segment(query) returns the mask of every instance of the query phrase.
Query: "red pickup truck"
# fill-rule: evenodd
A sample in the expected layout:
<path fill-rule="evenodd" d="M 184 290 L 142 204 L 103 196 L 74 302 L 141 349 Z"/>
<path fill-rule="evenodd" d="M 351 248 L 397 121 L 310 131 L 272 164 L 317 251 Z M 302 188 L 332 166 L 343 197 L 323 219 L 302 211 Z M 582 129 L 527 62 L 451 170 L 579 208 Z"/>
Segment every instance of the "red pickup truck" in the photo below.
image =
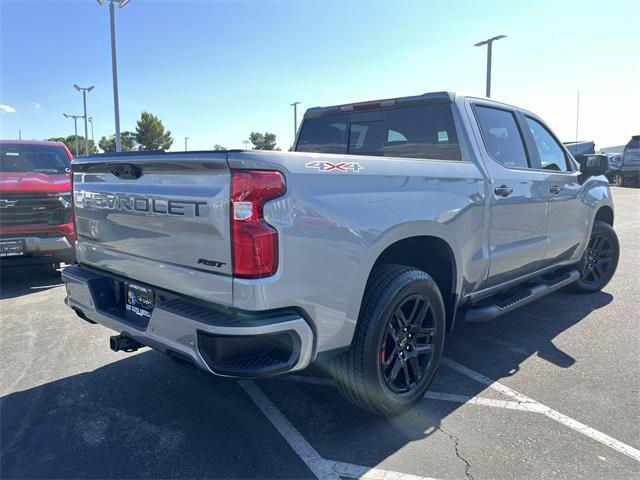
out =
<path fill-rule="evenodd" d="M 0 141 L 0 267 L 40 264 L 56 265 L 62 262 L 73 263 L 75 234 L 72 218 L 70 164 L 73 156 L 64 144 L 56 142 L 34 141 L 5 141 Z"/>

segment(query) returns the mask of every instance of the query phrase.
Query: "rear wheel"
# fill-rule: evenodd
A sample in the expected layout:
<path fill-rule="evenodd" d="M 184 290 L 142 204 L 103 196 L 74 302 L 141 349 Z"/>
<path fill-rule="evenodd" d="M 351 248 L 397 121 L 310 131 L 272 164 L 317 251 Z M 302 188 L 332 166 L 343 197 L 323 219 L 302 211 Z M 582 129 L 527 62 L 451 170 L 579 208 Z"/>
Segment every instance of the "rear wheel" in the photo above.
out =
<path fill-rule="evenodd" d="M 334 373 L 340 390 L 344 397 L 359 407 L 380 415 L 388 416 L 400 413 L 419 401 L 434 378 L 443 349 L 445 326 L 445 311 L 442 296 L 434 280 L 425 272 L 409 267 L 394 265 L 386 265 L 374 269 L 366 291 L 357 328 L 350 350 L 335 360 Z"/>
<path fill-rule="evenodd" d="M 580 271 L 581 275 L 579 279 L 568 287 L 572 291 L 579 293 L 592 293 L 601 290 L 612 278 L 616 270 L 619 259 L 619 244 L 617 236 L 612 227 L 606 223 L 599 221 L 595 221 L 590 239 L 580 264 Z"/>

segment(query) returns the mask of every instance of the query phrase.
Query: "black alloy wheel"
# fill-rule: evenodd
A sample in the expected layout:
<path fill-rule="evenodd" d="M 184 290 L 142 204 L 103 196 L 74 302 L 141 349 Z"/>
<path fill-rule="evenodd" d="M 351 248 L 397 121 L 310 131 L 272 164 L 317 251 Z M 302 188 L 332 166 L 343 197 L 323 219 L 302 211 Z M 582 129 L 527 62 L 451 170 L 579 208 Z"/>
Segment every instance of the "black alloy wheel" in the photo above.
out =
<path fill-rule="evenodd" d="M 388 320 L 380 351 L 380 368 L 387 387 L 394 393 L 406 393 L 418 386 L 429 366 L 432 357 L 433 347 L 432 340 L 435 332 L 433 307 L 423 295 L 419 293 L 408 296 L 398 304 Z"/>

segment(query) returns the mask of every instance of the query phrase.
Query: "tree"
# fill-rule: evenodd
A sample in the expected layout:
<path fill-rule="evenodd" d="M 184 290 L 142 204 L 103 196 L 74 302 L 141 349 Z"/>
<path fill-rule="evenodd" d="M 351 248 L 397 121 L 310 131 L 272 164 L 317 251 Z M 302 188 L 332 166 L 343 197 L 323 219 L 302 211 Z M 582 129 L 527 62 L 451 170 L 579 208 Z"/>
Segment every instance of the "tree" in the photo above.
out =
<path fill-rule="evenodd" d="M 252 132 L 249 137 L 249 141 L 253 144 L 253 148 L 257 150 L 275 150 L 276 144 L 276 135 L 272 133 L 268 132 L 263 133 L 257 132 Z"/>
<path fill-rule="evenodd" d="M 151 113 L 142 111 L 140 119 L 137 122 L 135 137 L 136 142 L 139 144 L 139 150 L 157 150 L 159 149 L 168 150 L 171 146 L 173 142 L 170 131 L 166 131 L 160 119 Z"/>
<path fill-rule="evenodd" d="M 76 135 L 70 135 L 67 137 L 53 137 L 46 140 L 50 141 L 59 142 L 63 142 L 74 156 L 76 153 L 75 147 Z M 78 135 L 78 155 L 85 155 L 85 140 L 83 136 Z M 97 149 L 93 140 L 89 140 L 88 143 L 89 150 L 89 154 L 97 153 Z"/>
<path fill-rule="evenodd" d="M 137 149 L 137 145 L 135 137 L 135 133 L 130 131 L 125 131 L 120 134 L 121 142 L 121 151 L 125 152 L 128 151 L 133 151 Z M 115 135 L 112 135 L 108 137 L 103 136 L 99 141 L 98 146 L 105 152 L 115 152 Z"/>
<path fill-rule="evenodd" d="M 216 151 L 223 151 L 227 150 L 226 147 L 223 146 L 218 144 L 216 144 L 213 146 L 213 150 Z"/>

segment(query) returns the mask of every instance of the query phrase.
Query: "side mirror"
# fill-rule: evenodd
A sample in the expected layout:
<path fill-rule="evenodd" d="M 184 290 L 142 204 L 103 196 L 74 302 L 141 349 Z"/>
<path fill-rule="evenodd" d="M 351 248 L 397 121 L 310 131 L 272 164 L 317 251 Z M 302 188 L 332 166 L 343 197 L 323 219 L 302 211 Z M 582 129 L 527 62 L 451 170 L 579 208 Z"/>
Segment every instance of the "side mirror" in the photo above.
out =
<path fill-rule="evenodd" d="M 604 155 L 583 155 L 580 160 L 580 170 L 582 174 L 589 176 L 595 176 L 604 175 L 608 171 L 609 167 L 609 160 L 608 156 Z"/>

